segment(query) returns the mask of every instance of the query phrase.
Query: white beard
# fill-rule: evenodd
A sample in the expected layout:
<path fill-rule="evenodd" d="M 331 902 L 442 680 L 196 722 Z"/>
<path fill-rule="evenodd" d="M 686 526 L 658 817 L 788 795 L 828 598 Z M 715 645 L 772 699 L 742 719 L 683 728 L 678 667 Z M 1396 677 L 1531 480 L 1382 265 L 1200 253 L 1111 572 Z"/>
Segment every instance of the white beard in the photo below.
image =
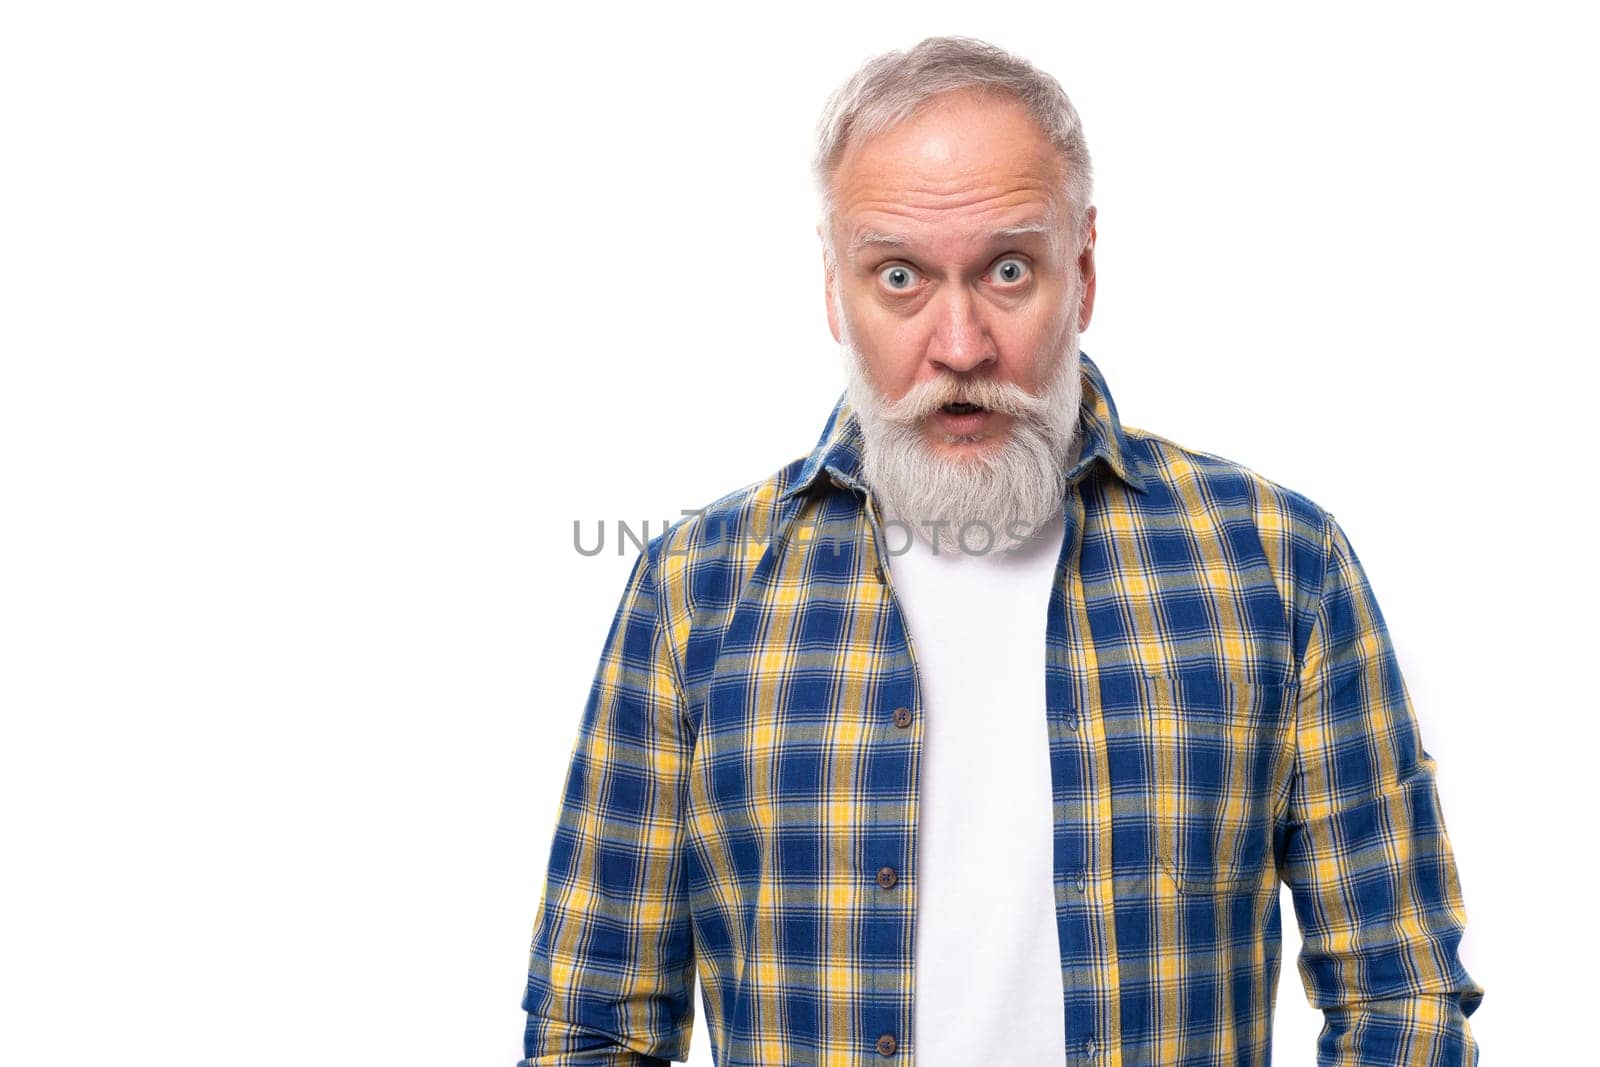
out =
<path fill-rule="evenodd" d="M 1079 412 L 1082 396 L 1077 328 L 1074 322 L 1041 393 L 1031 395 L 1014 384 L 975 377 L 962 381 L 949 374 L 914 386 L 901 400 L 888 404 L 867 380 L 864 362 L 850 340 L 839 313 L 849 403 L 858 414 L 863 434 L 862 477 L 883 508 L 885 521 L 904 523 L 939 554 L 962 552 L 973 555 L 1013 549 L 1028 541 L 1035 527 L 1053 518 L 1063 505 L 1064 475 L 1079 450 Z M 958 393 L 969 400 L 1013 417 L 1002 441 L 987 443 L 973 455 L 954 459 L 931 450 L 925 438 L 928 415 Z M 888 537 L 887 550 L 904 551 L 905 531 Z M 973 440 L 970 436 L 944 435 L 947 442 Z"/>

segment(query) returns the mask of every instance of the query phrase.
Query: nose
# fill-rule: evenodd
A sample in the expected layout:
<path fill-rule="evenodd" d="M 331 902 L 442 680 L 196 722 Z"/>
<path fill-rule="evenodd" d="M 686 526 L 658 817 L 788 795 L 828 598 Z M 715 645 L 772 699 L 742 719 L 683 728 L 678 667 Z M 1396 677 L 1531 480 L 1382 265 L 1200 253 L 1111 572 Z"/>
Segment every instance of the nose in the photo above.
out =
<path fill-rule="evenodd" d="M 973 295 L 963 287 L 957 286 L 948 289 L 937 297 L 944 302 L 937 310 L 938 317 L 929 343 L 928 358 L 934 365 L 953 373 L 964 374 L 996 360 L 998 355 L 994 342 L 981 318 Z"/>

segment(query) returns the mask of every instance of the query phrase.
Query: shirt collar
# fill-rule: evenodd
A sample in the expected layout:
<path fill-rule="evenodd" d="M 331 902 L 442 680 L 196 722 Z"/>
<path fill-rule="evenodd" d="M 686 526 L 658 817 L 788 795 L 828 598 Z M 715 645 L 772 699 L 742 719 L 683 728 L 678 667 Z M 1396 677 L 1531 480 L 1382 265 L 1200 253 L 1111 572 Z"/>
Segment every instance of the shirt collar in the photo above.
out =
<path fill-rule="evenodd" d="M 1083 391 L 1080 411 L 1081 441 L 1076 462 L 1065 474 L 1067 485 L 1084 475 L 1097 459 L 1117 477 L 1138 492 L 1146 492 L 1144 460 L 1130 446 L 1119 419 L 1115 404 L 1099 369 L 1086 353 L 1079 352 Z M 848 402 L 847 389 L 836 401 L 815 447 L 808 455 L 796 479 L 778 496 L 780 501 L 808 488 L 826 472 L 835 481 L 856 489 L 865 489 L 861 476 L 862 433 L 858 416 Z"/>

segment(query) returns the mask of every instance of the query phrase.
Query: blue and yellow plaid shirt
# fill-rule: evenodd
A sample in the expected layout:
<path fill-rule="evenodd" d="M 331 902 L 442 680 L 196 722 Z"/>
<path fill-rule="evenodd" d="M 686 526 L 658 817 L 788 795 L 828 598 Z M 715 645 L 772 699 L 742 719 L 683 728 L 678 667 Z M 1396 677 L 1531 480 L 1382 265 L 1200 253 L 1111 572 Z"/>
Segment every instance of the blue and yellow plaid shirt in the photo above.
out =
<path fill-rule="evenodd" d="M 1099 368 L 1083 356 L 1082 450 L 1066 477 L 1065 530 L 1047 615 L 1046 695 L 1054 816 L 1053 871 L 1067 1062 L 1110 1066 L 1268 1064 L 1280 957 L 1279 879 L 1288 884 L 1304 944 L 1297 966 L 1311 1005 L 1325 1012 L 1318 1065 L 1470 1065 L 1479 1055 L 1467 1021 L 1484 994 L 1457 957 L 1466 915 L 1433 775 L 1384 621 L 1356 554 L 1330 512 L 1238 464 L 1121 424 Z M 670 525 L 637 557 L 601 655 L 567 774 L 530 950 L 524 1065 L 654 1066 L 689 1056 L 697 969 L 714 1060 L 720 1067 L 851 1067 L 913 1058 L 918 799 L 924 706 L 914 651 L 894 595 L 877 503 L 861 480 L 860 423 L 841 394 L 812 453 Z"/>

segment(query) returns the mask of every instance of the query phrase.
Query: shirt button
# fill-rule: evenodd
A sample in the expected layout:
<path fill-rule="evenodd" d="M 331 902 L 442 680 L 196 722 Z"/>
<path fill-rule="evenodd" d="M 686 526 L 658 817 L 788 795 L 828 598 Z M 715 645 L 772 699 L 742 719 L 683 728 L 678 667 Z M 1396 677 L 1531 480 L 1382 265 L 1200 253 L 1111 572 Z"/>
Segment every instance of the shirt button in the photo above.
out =
<path fill-rule="evenodd" d="M 1066 721 L 1069 730 L 1076 731 L 1078 726 L 1078 721 L 1076 716 L 1069 716 Z"/>
<path fill-rule="evenodd" d="M 1084 1043 L 1084 1052 L 1086 1056 L 1093 1057 L 1096 1050 L 1096 1042 L 1091 1038 Z"/>
<path fill-rule="evenodd" d="M 1086 888 L 1086 879 L 1084 871 L 1080 871 L 1077 875 L 1075 881 L 1076 888 L 1079 893 L 1083 893 Z"/>
<path fill-rule="evenodd" d="M 885 1033 L 878 1038 L 877 1043 L 877 1050 L 881 1055 L 888 1056 L 893 1055 L 896 1049 L 897 1045 L 895 1037 L 891 1034 Z"/>
<path fill-rule="evenodd" d="M 875 579 L 880 583 L 885 582 L 885 573 L 881 563 L 874 566 L 873 572 Z"/>
<path fill-rule="evenodd" d="M 878 870 L 877 875 L 878 884 L 884 888 L 889 888 L 894 886 L 897 881 L 897 874 L 894 868 L 890 866 L 884 866 Z"/>
<path fill-rule="evenodd" d="M 909 708 L 905 707 L 900 707 L 895 710 L 894 715 L 894 721 L 897 727 L 907 727 L 911 724 L 913 716 Z"/>

